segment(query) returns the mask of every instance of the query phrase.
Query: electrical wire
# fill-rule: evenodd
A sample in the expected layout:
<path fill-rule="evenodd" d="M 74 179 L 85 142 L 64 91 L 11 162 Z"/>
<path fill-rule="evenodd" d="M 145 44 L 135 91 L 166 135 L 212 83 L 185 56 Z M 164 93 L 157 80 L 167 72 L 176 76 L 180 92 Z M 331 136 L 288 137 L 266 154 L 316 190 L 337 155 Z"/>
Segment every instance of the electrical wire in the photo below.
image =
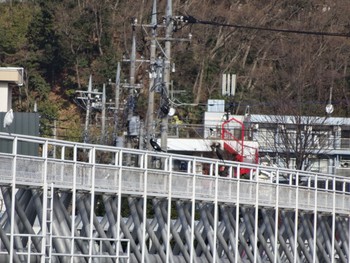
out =
<path fill-rule="evenodd" d="M 183 16 L 183 19 L 186 23 L 191 24 L 200 24 L 216 26 L 229 27 L 241 29 L 256 30 L 274 32 L 291 33 L 296 34 L 313 35 L 320 36 L 341 37 L 346 37 L 346 38 L 350 37 L 350 33 L 331 32 L 317 31 L 294 30 L 290 29 L 282 29 L 272 28 L 253 26 L 246 25 L 232 24 L 228 24 L 211 21 L 200 20 L 195 18 L 195 17 L 188 15 L 190 16 Z"/>

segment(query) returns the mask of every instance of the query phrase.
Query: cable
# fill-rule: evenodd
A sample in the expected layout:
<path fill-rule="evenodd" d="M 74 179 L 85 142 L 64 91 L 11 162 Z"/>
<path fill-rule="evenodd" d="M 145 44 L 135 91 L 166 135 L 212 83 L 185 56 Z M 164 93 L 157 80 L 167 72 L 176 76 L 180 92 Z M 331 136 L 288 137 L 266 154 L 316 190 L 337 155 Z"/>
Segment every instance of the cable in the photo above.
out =
<path fill-rule="evenodd" d="M 314 35 L 321 36 L 342 37 L 346 37 L 346 38 L 350 37 L 350 33 L 343 33 L 335 32 L 335 33 L 319 31 L 309 31 L 299 30 L 283 29 L 271 28 L 252 26 L 246 25 L 230 24 L 220 23 L 212 21 L 209 21 L 199 20 L 194 17 L 189 15 L 190 16 L 183 16 L 183 21 L 189 24 L 202 24 L 216 26 L 230 27 L 242 29 L 257 30 L 264 31 L 277 32 L 290 33 L 299 34 Z"/>

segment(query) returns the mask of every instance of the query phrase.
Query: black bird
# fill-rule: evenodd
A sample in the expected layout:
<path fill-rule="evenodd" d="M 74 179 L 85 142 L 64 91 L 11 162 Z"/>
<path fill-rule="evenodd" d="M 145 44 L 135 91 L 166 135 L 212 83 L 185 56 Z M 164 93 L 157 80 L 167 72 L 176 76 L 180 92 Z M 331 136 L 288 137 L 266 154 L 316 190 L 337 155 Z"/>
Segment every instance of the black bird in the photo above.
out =
<path fill-rule="evenodd" d="M 163 152 L 163 151 L 159 144 L 152 138 L 150 140 L 151 147 L 152 146 L 155 151 Z"/>
<path fill-rule="evenodd" d="M 224 158 L 222 152 L 223 151 L 219 148 L 215 148 L 215 151 L 218 158 L 223 162 L 224 162 Z"/>
<path fill-rule="evenodd" d="M 218 158 L 224 163 L 223 151 L 220 149 L 220 145 L 219 143 L 215 143 L 211 146 L 212 148 L 215 152 Z"/>

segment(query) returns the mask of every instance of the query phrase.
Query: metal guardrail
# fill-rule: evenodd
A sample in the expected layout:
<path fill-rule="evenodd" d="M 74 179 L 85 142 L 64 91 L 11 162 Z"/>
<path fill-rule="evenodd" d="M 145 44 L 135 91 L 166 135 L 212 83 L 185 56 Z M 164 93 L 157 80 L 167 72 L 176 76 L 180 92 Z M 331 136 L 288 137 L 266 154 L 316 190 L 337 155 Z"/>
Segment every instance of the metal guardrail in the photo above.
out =
<path fill-rule="evenodd" d="M 19 249 L 16 253 L 20 256 L 26 256 L 27 258 L 24 262 L 30 263 L 32 258 L 43 256 L 43 253 L 37 252 L 35 251 L 34 246 L 35 248 L 34 242 L 35 244 L 34 240 L 39 243 L 42 241 L 43 237 L 42 235 L 24 234 L 14 234 L 13 236 L 16 238 L 27 238 L 28 240 L 28 244 L 26 248 Z M 4 246 L 1 242 L 0 249 L 0 255 L 8 255 L 8 252 L 5 248 L 4 250 Z M 8 237 L 11 235 L 7 234 L 5 235 Z"/>
<path fill-rule="evenodd" d="M 262 166 L 246 163 L 232 162 L 192 156 L 179 155 L 99 145 L 63 141 L 37 137 L 0 133 L 0 143 L 4 141 L 12 145 L 12 152 L 0 152 L 0 185 L 6 185 L 14 183 L 19 186 L 40 187 L 53 183 L 56 188 L 84 190 L 93 190 L 98 193 L 122 193 L 134 195 L 141 195 L 177 198 L 196 201 L 202 200 L 226 203 L 235 203 L 259 206 L 298 209 L 316 212 L 320 211 L 332 213 L 345 214 L 350 213 L 350 178 L 338 176 L 301 171 Z M 21 143 L 35 144 L 38 150 L 36 156 L 21 154 L 18 150 Z M 239 174 L 243 167 L 251 171 L 247 174 Z"/>
<path fill-rule="evenodd" d="M 98 253 L 94 254 L 61 253 L 55 252 L 52 253 L 52 256 L 56 256 L 81 257 L 89 257 L 95 259 L 107 258 L 108 259 L 117 260 L 117 262 L 123 262 L 130 263 L 130 240 L 124 239 L 117 240 L 113 238 L 101 238 L 79 237 L 75 237 L 53 236 L 52 239 L 61 240 L 67 241 L 70 248 L 74 242 L 81 241 L 85 242 L 85 243 L 88 248 L 89 242 L 93 242 L 94 245 Z M 28 242 L 27 247 L 18 250 L 15 254 L 26 256 L 25 262 L 31 263 L 32 257 L 40 257 L 45 256 L 45 252 L 35 252 L 35 246 L 33 240 L 34 240 L 38 243 L 42 242 L 43 238 L 43 235 L 33 234 L 13 234 L 14 237 L 27 238 Z M 117 253 L 114 255 L 106 253 L 105 248 L 107 245 L 112 246 Z M 0 255 L 8 255 L 8 251 L 0 244 Z M 9 237 L 11 235 L 5 234 Z"/>
<path fill-rule="evenodd" d="M 72 243 L 80 241 L 84 243 L 88 247 L 90 242 L 92 242 L 96 250 L 96 253 L 86 254 L 80 253 L 82 254 L 72 253 L 63 253 L 53 252 L 51 256 L 64 256 L 80 258 L 84 258 L 88 257 L 92 259 L 108 259 L 112 260 L 116 262 L 123 262 L 130 263 L 130 240 L 126 239 L 122 239 L 118 240 L 111 238 L 101 238 L 79 237 L 75 237 L 53 236 L 51 239 L 61 241 L 67 241 L 70 248 L 72 245 Z M 115 255 L 109 254 L 106 250 L 107 246 L 111 246 L 116 253 Z M 125 247 L 125 253 L 122 248 L 122 247 Z"/>

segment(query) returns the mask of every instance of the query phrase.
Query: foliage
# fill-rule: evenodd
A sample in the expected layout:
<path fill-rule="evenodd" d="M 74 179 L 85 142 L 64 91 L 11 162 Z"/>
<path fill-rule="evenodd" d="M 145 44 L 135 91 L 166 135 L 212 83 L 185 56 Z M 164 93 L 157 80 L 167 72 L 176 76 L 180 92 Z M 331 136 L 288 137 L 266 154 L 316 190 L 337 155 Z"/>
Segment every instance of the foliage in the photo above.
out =
<path fill-rule="evenodd" d="M 49 2 L 43 1 L 40 4 L 40 11 L 34 17 L 28 28 L 27 36 L 27 40 L 29 45 L 29 51 L 36 54 L 35 59 L 37 67 L 36 70 L 46 79 L 48 83 L 55 83 L 56 78 L 60 78 L 60 73 L 63 69 L 65 65 L 65 60 L 64 55 L 65 53 L 60 44 L 57 33 L 55 32 L 54 25 L 54 12 L 53 7 L 49 5 Z"/>
<path fill-rule="evenodd" d="M 0 63 L 12 64 L 12 63 L 16 62 L 11 59 L 18 53 L 21 52 L 21 49 L 25 49 L 26 41 L 27 41 L 26 36 L 29 24 L 36 9 L 34 8 L 28 8 L 28 5 L 24 4 L 19 4 L 12 8 L 9 6 L 4 4 L 0 4 L 0 10 L 1 14 L 0 19 Z"/>
<path fill-rule="evenodd" d="M 57 105 L 52 103 L 47 100 L 42 101 L 44 102 L 39 103 L 38 110 L 44 114 L 41 115 L 40 122 L 40 134 L 44 135 L 45 136 L 51 136 L 53 135 L 53 131 L 54 125 L 53 126 L 54 120 L 58 119 L 58 113 L 59 109 Z"/>
<path fill-rule="evenodd" d="M 176 72 L 171 75 L 175 90 L 185 91 L 174 95 L 173 100 L 180 105 L 193 103 L 203 106 L 198 108 L 179 106 L 178 113 L 180 119 L 190 123 L 200 123 L 208 99 L 221 98 L 221 73 L 237 73 L 237 88 L 235 97 L 231 98 L 234 104 L 234 113 L 243 114 L 246 106 L 250 105 L 251 113 L 271 114 L 293 114 L 292 105 L 298 109 L 298 114 L 322 115 L 326 104 L 331 101 L 335 106 L 334 116 L 349 116 L 350 110 L 349 68 L 350 44 L 348 38 L 265 31 L 261 30 L 221 26 L 217 24 L 246 25 L 254 27 L 287 29 L 297 31 L 324 32 L 348 32 L 350 21 L 347 11 L 350 7 L 350 1 L 338 0 L 328 4 L 313 0 L 283 1 L 267 3 L 256 0 L 251 1 L 173 0 L 174 15 L 186 13 L 204 21 L 214 21 L 217 25 L 199 24 L 183 25 L 173 32 L 173 37 L 184 39 L 191 33 L 192 41 L 172 41 L 172 62 L 176 62 Z M 52 96 L 59 96 L 61 101 L 56 113 L 58 118 L 64 115 L 69 104 L 74 105 L 75 90 L 87 88 L 89 74 L 93 74 L 94 86 L 101 90 L 104 83 L 114 82 L 117 62 L 130 56 L 131 40 L 130 17 L 136 17 L 143 23 L 150 23 L 151 1 L 136 0 L 132 5 L 129 1 L 89 0 L 74 1 L 70 0 L 41 0 L 37 1 L 13 1 L 12 5 L 8 2 L 0 3 L 0 66 L 23 66 L 26 71 L 26 82 L 23 90 L 14 97 L 18 109 L 30 111 L 35 100 L 40 100 L 42 105 L 49 105 Z M 148 63 L 137 64 L 136 82 L 143 82 L 144 89 L 140 91 L 137 111 L 144 118 L 147 105 Z M 149 58 L 149 29 L 136 26 L 137 38 L 137 57 Z M 78 138 L 82 133 L 84 110 L 76 108 L 73 121 L 63 124 L 74 127 L 72 137 Z M 162 15 L 158 15 L 157 33 L 160 37 L 164 34 Z M 107 85 L 107 99 L 114 99 L 114 85 Z M 166 1 L 159 1 L 159 14 L 164 14 Z M 41 106 L 42 115 L 52 114 L 50 107 Z M 122 72 L 122 79 L 129 79 L 128 65 Z M 121 101 L 125 99 L 128 91 L 122 90 Z M 48 135 L 51 131 L 42 131 Z M 62 132 L 65 137 L 68 131 Z"/>
<path fill-rule="evenodd" d="M 29 77 L 30 86 L 35 87 L 35 90 L 32 91 L 35 92 L 35 96 L 37 99 L 46 101 L 48 98 L 48 94 L 49 96 L 50 89 L 49 85 L 42 76 L 36 72 L 34 74 Z"/>

